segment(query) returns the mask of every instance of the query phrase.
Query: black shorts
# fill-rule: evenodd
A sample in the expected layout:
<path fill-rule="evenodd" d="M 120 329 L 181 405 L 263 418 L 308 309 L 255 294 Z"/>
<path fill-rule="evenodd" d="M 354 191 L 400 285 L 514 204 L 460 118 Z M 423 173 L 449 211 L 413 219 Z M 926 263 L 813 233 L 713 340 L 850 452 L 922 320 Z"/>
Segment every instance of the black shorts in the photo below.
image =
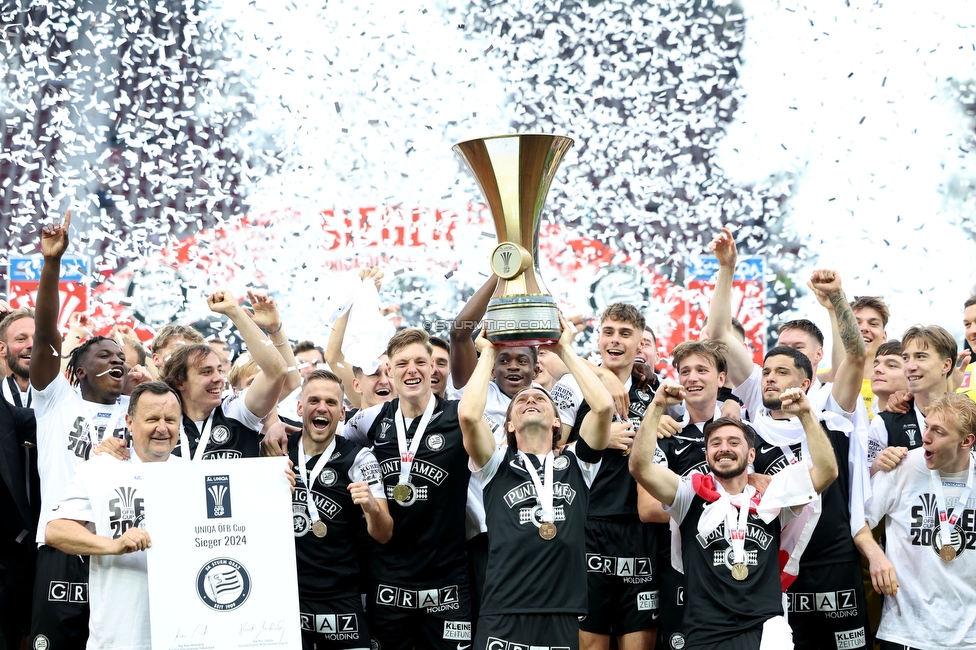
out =
<path fill-rule="evenodd" d="M 435 650 L 456 650 L 460 642 L 472 642 L 471 610 L 467 571 L 466 566 L 436 587 L 424 587 L 420 588 L 379 580 L 375 576 L 368 599 L 367 613 L 374 647 L 380 650 L 409 650 L 414 647 Z"/>
<path fill-rule="evenodd" d="M 35 575 L 36 555 L 36 547 L 33 536 L 28 536 L 18 543 L 11 539 L 0 542 L 0 649 L 20 650 L 22 640 L 30 633 L 31 609 Z"/>
<path fill-rule="evenodd" d="M 659 612 L 659 588 L 656 573 L 656 544 L 651 526 L 640 522 L 620 521 L 608 519 L 586 519 L 586 549 L 588 612 L 578 625 L 581 630 L 595 634 L 617 636 L 657 627 Z"/>
<path fill-rule="evenodd" d="M 686 636 L 683 627 L 684 601 L 686 580 L 684 575 L 679 572 L 671 566 L 670 555 L 666 558 L 659 553 L 657 566 L 658 570 L 657 574 L 660 587 L 660 597 L 659 638 L 658 647 L 662 650 L 682 650 L 686 644 Z"/>
<path fill-rule="evenodd" d="M 52 547 L 42 546 L 38 549 L 33 601 L 31 628 L 31 647 L 35 650 L 85 650 L 89 633 L 89 609 L 88 592 L 89 558 L 66 554 Z"/>
<path fill-rule="evenodd" d="M 345 598 L 327 599 L 307 598 L 300 595 L 300 610 L 303 650 L 326 650 L 341 649 L 370 650 L 370 636 L 361 597 L 357 594 Z"/>
<path fill-rule="evenodd" d="M 476 624 L 480 611 L 480 605 L 485 582 L 489 547 L 487 533 L 479 533 L 466 542 L 468 558 L 469 584 L 472 604 L 471 608 L 472 622 Z"/>
<path fill-rule="evenodd" d="M 763 627 L 758 627 L 744 632 L 734 637 L 722 641 L 718 643 L 703 644 L 684 646 L 689 650 L 759 650 L 761 644 L 763 631 Z"/>
<path fill-rule="evenodd" d="M 473 650 L 560 650 L 579 650 L 579 634 L 578 617 L 570 614 L 505 614 L 479 617 L 478 631 Z"/>
<path fill-rule="evenodd" d="M 794 632 L 794 642 L 797 650 L 845 649 L 868 648 L 868 620 L 859 560 L 854 560 L 837 564 L 811 567 L 802 567 L 797 578 L 787 591 L 788 603 L 788 621 Z"/>

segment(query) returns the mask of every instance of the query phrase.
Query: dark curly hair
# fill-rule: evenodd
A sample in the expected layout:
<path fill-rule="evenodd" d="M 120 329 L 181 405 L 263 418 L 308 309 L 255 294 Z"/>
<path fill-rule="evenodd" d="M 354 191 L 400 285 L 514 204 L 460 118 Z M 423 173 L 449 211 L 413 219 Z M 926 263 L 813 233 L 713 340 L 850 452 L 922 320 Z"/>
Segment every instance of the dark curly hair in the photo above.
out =
<path fill-rule="evenodd" d="M 118 345 L 117 341 L 111 338 L 102 336 L 96 336 L 89 339 L 71 351 L 67 365 L 66 370 L 69 382 L 72 386 L 76 386 L 80 382 L 76 372 L 80 367 L 84 358 L 94 345 L 103 341 L 108 341 Z"/>

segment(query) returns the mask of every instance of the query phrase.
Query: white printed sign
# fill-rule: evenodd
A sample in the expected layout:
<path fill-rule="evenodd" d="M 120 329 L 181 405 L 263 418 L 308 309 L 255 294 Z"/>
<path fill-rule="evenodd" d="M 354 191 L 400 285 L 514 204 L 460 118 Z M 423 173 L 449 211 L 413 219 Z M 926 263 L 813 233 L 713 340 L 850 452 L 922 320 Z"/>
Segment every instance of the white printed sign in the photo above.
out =
<path fill-rule="evenodd" d="M 145 464 L 144 478 L 146 511 L 152 511 L 152 546 L 147 552 L 149 580 L 152 644 L 153 650 L 227 650 L 245 648 L 301 648 L 300 619 L 291 503 L 284 457 Z"/>

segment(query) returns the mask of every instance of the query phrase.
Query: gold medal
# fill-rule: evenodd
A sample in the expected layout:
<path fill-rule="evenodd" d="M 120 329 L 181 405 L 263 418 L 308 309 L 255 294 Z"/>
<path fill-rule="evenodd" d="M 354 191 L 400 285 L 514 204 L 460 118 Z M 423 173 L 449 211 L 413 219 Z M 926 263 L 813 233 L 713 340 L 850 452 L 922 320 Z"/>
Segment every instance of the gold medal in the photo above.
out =
<path fill-rule="evenodd" d="M 544 522 L 540 525 L 539 532 L 540 536 L 545 540 L 551 540 L 555 537 L 557 533 L 557 529 L 554 523 L 548 522 Z"/>
<path fill-rule="evenodd" d="M 315 536 L 319 538 L 325 537 L 327 533 L 327 527 L 325 523 L 321 521 L 316 521 L 312 526 L 312 531 Z"/>
<path fill-rule="evenodd" d="M 738 563 L 733 565 L 731 569 L 731 573 L 733 578 L 738 581 L 742 581 L 746 579 L 749 574 L 749 570 L 747 566 L 743 563 Z"/>
<path fill-rule="evenodd" d="M 945 562 L 951 562 L 956 559 L 957 555 L 956 549 L 952 546 L 944 546 L 940 549 L 939 554 L 940 558 Z"/>
<path fill-rule="evenodd" d="M 393 496 L 396 501 L 401 504 L 404 504 L 411 499 L 412 491 L 409 485 L 400 483 L 393 488 Z"/>

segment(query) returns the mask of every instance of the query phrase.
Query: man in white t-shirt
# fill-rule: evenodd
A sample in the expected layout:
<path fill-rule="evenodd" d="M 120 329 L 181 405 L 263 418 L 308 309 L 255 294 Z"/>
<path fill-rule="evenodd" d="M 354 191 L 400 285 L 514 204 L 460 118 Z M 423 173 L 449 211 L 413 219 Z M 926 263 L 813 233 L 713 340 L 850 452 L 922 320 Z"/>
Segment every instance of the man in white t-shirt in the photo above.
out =
<path fill-rule="evenodd" d="M 872 577 L 876 590 L 886 594 L 880 627 L 877 634 L 882 650 L 908 649 L 931 650 L 976 650 L 976 575 L 976 553 L 971 549 L 976 533 L 976 495 L 974 491 L 976 464 L 972 456 L 976 432 L 976 404 L 963 394 L 948 393 L 929 402 L 921 448 L 911 450 L 892 471 L 879 471 L 873 478 L 873 497 L 865 509 L 869 526 L 874 527 L 884 519 L 886 534 L 886 555 L 870 555 Z M 865 526 L 860 535 L 870 536 L 870 530 Z"/>
<path fill-rule="evenodd" d="M 125 437 L 124 418 L 128 398 L 122 395 L 128 372 L 123 351 L 113 339 L 95 336 L 74 349 L 67 365 L 68 379 L 61 373 L 62 338 L 58 330 L 60 261 L 68 245 L 70 212 L 63 223 L 47 226 L 41 232 L 41 246 L 44 262 L 40 277 L 35 310 L 35 337 L 29 369 L 37 427 L 38 467 L 41 484 L 41 516 L 37 532 L 38 554 L 31 628 L 32 646 L 52 650 L 79 650 L 85 647 L 88 631 L 88 559 L 74 554 L 66 554 L 45 545 L 44 532 L 50 513 L 81 464 L 88 459 L 91 449 L 110 437 Z"/>
<path fill-rule="evenodd" d="M 89 595 L 91 611 L 87 648 L 91 650 L 115 648 L 137 650 L 151 648 L 148 581 L 145 550 L 151 545 L 143 506 L 141 463 L 168 461 L 178 440 L 181 413 L 179 400 L 174 390 L 162 382 L 149 382 L 136 387 L 131 397 L 125 421 L 132 438 L 132 448 L 128 460 L 119 460 L 105 453 L 80 466 L 56 507 L 46 528 L 46 544 L 69 554 L 92 556 Z M 124 613 L 118 607 L 122 602 Z"/>

